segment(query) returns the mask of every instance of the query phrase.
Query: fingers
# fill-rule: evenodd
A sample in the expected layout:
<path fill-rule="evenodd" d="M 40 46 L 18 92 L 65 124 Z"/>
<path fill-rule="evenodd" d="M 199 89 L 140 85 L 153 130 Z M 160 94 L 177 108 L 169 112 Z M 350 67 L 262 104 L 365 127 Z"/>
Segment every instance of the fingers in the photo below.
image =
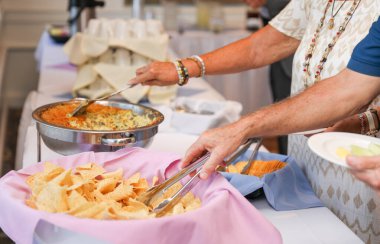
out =
<path fill-rule="evenodd" d="M 129 81 L 130 84 L 139 84 L 153 86 L 153 85 L 158 86 L 162 86 L 173 85 L 177 83 L 178 79 L 178 75 L 175 66 L 172 62 L 158 62 L 158 61 L 150 64 L 137 69 L 136 72 L 136 77 Z"/>
<path fill-rule="evenodd" d="M 350 166 L 352 170 L 360 171 L 364 170 L 368 170 L 373 169 L 380 168 L 380 156 L 368 157 L 362 157 L 348 156 L 346 160 L 348 165 Z"/>
<path fill-rule="evenodd" d="M 359 171 L 355 171 L 351 170 L 351 172 L 358 180 L 362 181 L 374 189 L 378 191 L 380 190 L 380 171 L 378 170 L 371 170 Z"/>
<path fill-rule="evenodd" d="M 200 174 L 200 178 L 204 180 L 208 178 L 210 174 L 214 172 L 217 166 L 223 163 L 225 155 L 221 153 L 217 150 L 214 150 L 211 154 L 210 158 L 202 168 L 202 170 Z"/>
<path fill-rule="evenodd" d="M 140 74 L 136 74 L 138 75 L 128 83 L 132 84 L 145 83 L 150 84 L 146 82 L 149 82 L 151 80 L 155 80 L 155 77 L 153 73 L 151 72 L 144 72 Z"/>
<path fill-rule="evenodd" d="M 362 181 L 371 187 L 378 191 L 380 190 L 380 156 L 366 157 L 362 157 L 348 156 L 346 162 L 347 160 L 347 164 L 351 167 L 351 172 L 357 179 Z"/>
<path fill-rule="evenodd" d="M 136 70 L 136 75 L 140 75 L 147 72 L 149 70 L 149 66 L 148 65 L 146 66 L 141 67 Z"/>
<path fill-rule="evenodd" d="M 182 168 L 185 167 L 190 164 L 193 160 L 198 158 L 203 155 L 204 151 L 205 153 L 205 148 L 203 144 L 199 142 L 201 141 L 199 139 L 194 143 L 192 145 L 187 151 L 184 158 L 183 158 L 181 162 L 181 166 Z"/>
<path fill-rule="evenodd" d="M 188 150 L 186 154 L 181 163 L 182 167 L 189 165 L 193 160 L 198 158 L 204 154 L 207 151 L 211 153 L 209 160 L 205 164 L 202 168 L 200 175 L 200 179 L 207 179 L 212 172 L 214 172 L 217 166 L 223 163 L 225 157 L 229 155 L 239 147 L 244 139 L 244 135 L 240 133 L 236 133 L 235 125 L 231 124 L 222 127 L 209 130 L 203 133 L 197 140 Z"/>
<path fill-rule="evenodd" d="M 182 160 L 181 165 L 182 168 L 185 167 L 190 164 L 196 159 L 203 155 L 205 153 L 206 149 L 204 142 L 202 142 L 202 138 L 199 138 L 187 151 L 185 156 Z M 224 158 L 217 150 L 213 150 L 209 159 L 203 167 L 202 166 L 201 172 L 199 176 L 202 179 L 207 179 L 212 172 L 214 172 L 217 165 L 224 162 L 223 161 Z"/>
<path fill-rule="evenodd" d="M 148 81 L 141 83 L 143 86 L 165 86 L 165 84 L 161 84 L 163 83 L 158 80 L 151 80 L 149 81 Z"/>
<path fill-rule="evenodd" d="M 129 83 L 132 84 L 139 84 L 139 83 L 143 85 L 154 85 L 151 81 L 155 81 L 155 85 L 157 83 L 157 73 L 153 71 L 155 70 L 153 67 L 154 63 L 151 64 L 138 68 L 136 71 L 136 77 L 130 80 Z"/>

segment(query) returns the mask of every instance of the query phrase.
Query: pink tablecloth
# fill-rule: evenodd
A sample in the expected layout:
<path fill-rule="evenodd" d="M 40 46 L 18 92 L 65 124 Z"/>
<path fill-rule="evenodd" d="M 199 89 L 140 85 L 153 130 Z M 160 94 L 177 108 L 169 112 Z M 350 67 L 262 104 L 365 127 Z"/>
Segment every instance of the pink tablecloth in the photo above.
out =
<path fill-rule="evenodd" d="M 193 189 L 193 193 L 201 198 L 202 205 L 200 209 L 180 215 L 153 219 L 135 220 L 104 220 L 82 219 L 64 214 L 53 214 L 32 209 L 25 205 L 24 201 L 31 192 L 25 182 L 27 176 L 42 170 L 42 164 L 37 164 L 22 170 L 10 172 L 0 179 L 0 227 L 17 243 L 32 243 L 33 234 L 39 220 L 45 220 L 58 226 L 94 237 L 98 239 L 113 243 L 163 243 L 167 244 L 188 243 L 198 244 L 203 243 L 231 244 L 242 243 L 282 243 L 281 235 L 274 226 L 269 222 L 236 190 L 220 175 L 215 175 L 206 181 L 202 181 Z M 173 154 L 152 152 L 147 150 L 134 148 L 121 150 L 115 153 L 94 153 L 90 152 L 60 158 L 50 161 L 66 168 L 70 168 L 90 162 L 95 162 L 104 166 L 107 171 L 111 171 L 121 167 L 125 170 L 125 178 L 136 172 L 141 172 L 142 176 L 150 180 L 155 175 L 159 175 L 161 179 L 177 168 L 178 156 Z"/>

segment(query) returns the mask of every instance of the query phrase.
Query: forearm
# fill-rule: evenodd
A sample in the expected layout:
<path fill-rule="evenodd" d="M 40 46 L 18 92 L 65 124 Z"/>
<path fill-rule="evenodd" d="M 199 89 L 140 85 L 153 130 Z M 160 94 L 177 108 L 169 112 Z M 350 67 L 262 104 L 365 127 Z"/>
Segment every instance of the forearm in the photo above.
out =
<path fill-rule="evenodd" d="M 201 55 L 201 57 L 205 63 L 207 75 L 223 74 L 236 73 L 255 68 L 258 68 L 270 64 L 287 57 L 295 52 L 299 44 L 299 41 L 291 37 L 284 35 L 271 26 L 268 25 L 259 31 L 253 34 L 248 37 L 235 42 L 211 52 Z M 185 66 L 189 69 L 191 77 L 199 75 L 199 69 L 194 62 L 186 59 Z"/>
<path fill-rule="evenodd" d="M 341 119 L 345 118 L 358 112 L 378 95 L 380 90 L 380 82 L 378 78 L 361 75 L 352 71 L 346 70 L 340 74 L 327 80 L 321 81 L 312 87 L 298 95 L 258 111 L 241 119 L 237 122 L 237 126 L 246 137 L 283 135 L 296 132 L 320 128 L 329 126 Z"/>

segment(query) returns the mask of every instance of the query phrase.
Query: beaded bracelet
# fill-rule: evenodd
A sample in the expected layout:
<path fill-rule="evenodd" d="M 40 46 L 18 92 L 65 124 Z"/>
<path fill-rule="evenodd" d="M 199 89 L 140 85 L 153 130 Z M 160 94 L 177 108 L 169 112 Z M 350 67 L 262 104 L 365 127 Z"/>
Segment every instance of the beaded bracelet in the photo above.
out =
<path fill-rule="evenodd" d="M 199 76 L 203 77 L 205 76 L 206 70 L 205 64 L 203 60 L 200 56 L 196 55 L 194 55 L 189 58 L 196 60 L 198 64 L 198 66 L 200 67 L 201 73 L 200 71 L 201 75 Z"/>
<path fill-rule="evenodd" d="M 184 83 L 184 75 L 181 68 L 180 67 L 179 63 L 177 62 L 179 61 L 174 61 L 173 63 L 175 66 L 178 76 L 178 82 L 177 82 L 181 87 Z"/>
<path fill-rule="evenodd" d="M 358 115 L 359 117 L 361 128 L 361 134 L 364 135 L 365 133 L 366 126 L 366 122 L 364 116 L 364 114 L 362 113 Z"/>
<path fill-rule="evenodd" d="M 178 85 L 182 86 L 188 83 L 189 77 L 188 69 L 184 66 L 181 60 L 175 60 L 176 68 L 178 75 L 179 78 Z"/>

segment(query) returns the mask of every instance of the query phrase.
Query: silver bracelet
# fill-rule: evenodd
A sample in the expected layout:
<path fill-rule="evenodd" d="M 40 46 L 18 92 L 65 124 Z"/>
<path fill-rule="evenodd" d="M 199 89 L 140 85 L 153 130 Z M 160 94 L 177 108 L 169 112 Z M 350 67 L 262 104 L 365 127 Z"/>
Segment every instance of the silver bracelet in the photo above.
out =
<path fill-rule="evenodd" d="M 199 63 L 201 68 L 201 77 L 204 77 L 206 72 L 206 69 L 205 64 L 203 60 L 200 56 L 196 55 L 192 55 L 194 56 L 191 56 L 191 58 L 195 58 Z"/>

